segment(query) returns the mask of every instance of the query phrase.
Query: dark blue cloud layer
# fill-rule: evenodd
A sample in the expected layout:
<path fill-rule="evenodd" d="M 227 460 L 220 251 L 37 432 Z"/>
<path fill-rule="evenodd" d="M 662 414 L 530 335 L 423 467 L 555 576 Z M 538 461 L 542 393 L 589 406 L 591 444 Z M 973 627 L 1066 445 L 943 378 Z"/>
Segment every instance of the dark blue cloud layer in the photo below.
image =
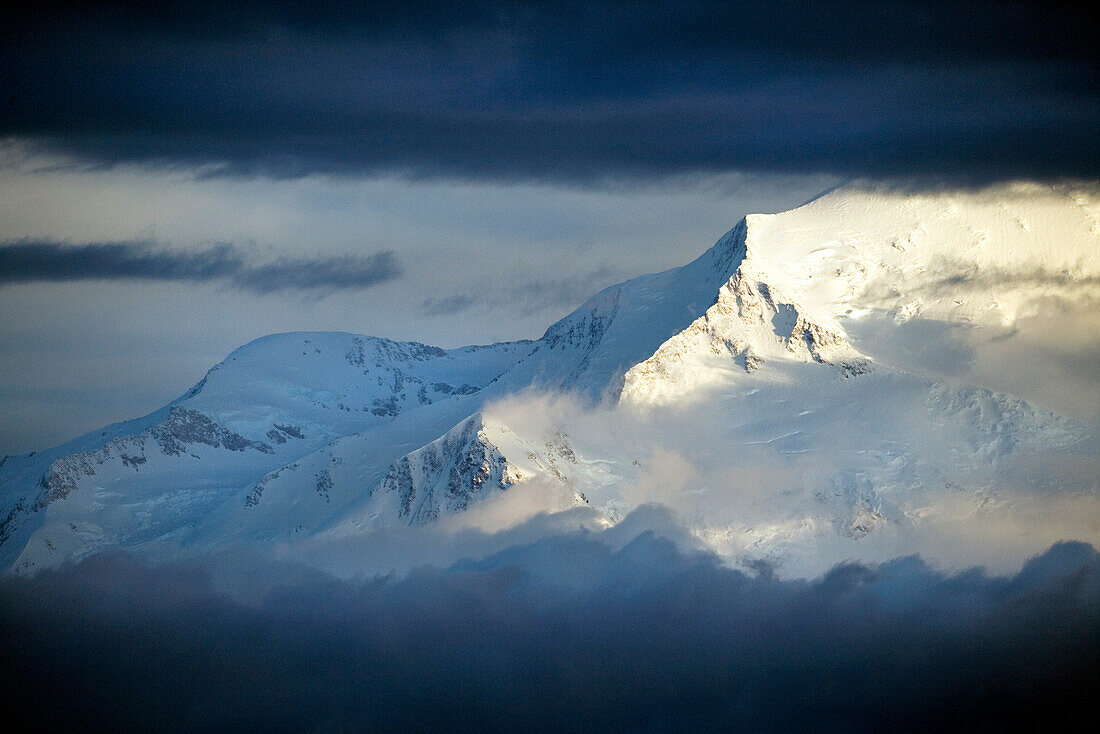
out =
<path fill-rule="evenodd" d="M 0 79 L 8 99 L 0 108 L 0 135 L 15 135 L 101 163 L 137 161 L 210 165 L 222 173 L 276 176 L 387 171 L 426 175 L 582 181 L 732 170 L 819 171 L 848 174 L 949 174 L 981 179 L 1009 176 L 1092 176 L 1100 173 L 1100 94 L 1094 29 L 1069 6 L 1026 2 L 772 2 L 742 3 L 455 3 L 340 4 L 307 12 L 295 3 L 170 3 L 151 11 L 125 2 L 91 7 L 61 3 L 12 16 L 0 52 Z"/>
<path fill-rule="evenodd" d="M 1100 557 L 1090 545 L 1059 543 L 1011 578 L 991 577 L 978 570 L 945 575 L 910 557 L 878 566 L 842 565 L 816 581 L 778 581 L 766 571 L 754 577 L 721 567 L 712 557 L 682 554 L 671 542 L 644 533 L 617 552 L 585 535 L 552 538 L 445 570 L 421 569 L 402 579 L 347 582 L 278 567 L 267 569 L 275 589 L 254 603 L 237 603 L 214 589 L 208 571 L 195 564 L 149 568 L 126 556 L 96 556 L 76 567 L 43 573 L 34 579 L 0 579 L 0 661 L 7 681 L 0 691 L 6 716 L 49 730 L 420 731 L 602 731 L 769 730 L 884 731 L 1058 727 L 1092 701 L 1100 671 Z"/>
<path fill-rule="evenodd" d="M 51 241 L 21 240 L 0 245 L 0 286 L 11 283 L 95 280 L 148 280 L 193 282 L 224 281 L 236 287 L 259 294 L 288 290 L 319 292 L 368 287 L 400 277 L 400 268 L 393 251 L 383 251 L 364 257 L 347 256 L 327 258 L 280 258 L 267 263 L 252 263 L 236 248 L 223 244 L 196 251 L 168 251 L 152 243 L 136 242 L 118 242 L 74 244 Z"/>

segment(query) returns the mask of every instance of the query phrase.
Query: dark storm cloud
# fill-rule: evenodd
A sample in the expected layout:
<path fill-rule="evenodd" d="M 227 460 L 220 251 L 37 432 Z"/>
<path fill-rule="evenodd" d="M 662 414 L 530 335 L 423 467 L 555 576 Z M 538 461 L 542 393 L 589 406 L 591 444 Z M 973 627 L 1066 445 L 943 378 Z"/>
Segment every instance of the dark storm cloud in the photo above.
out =
<path fill-rule="evenodd" d="M 298 290 L 319 292 L 368 287 L 399 277 L 400 271 L 395 255 L 388 250 L 365 257 L 337 257 L 317 259 L 281 258 L 268 263 L 252 263 L 233 246 L 223 244 L 196 251 L 170 251 L 145 242 L 118 242 L 75 244 L 47 241 L 22 240 L 0 245 L 0 286 L 11 283 L 98 280 L 144 280 L 202 282 L 221 280 L 237 287 L 261 294 L 283 290 Z"/>
<path fill-rule="evenodd" d="M 210 572 L 195 564 L 150 569 L 125 556 L 95 556 L 76 567 L 44 572 L 34 579 L 0 579 L 0 661 L 6 674 L 0 697 L 8 715 L 46 730 L 456 731 L 912 730 L 1054 728 L 1093 703 L 1100 661 L 1100 561 L 1094 548 L 1076 542 L 1056 545 L 1012 578 L 991 577 L 977 570 L 953 574 L 937 572 L 913 556 L 877 566 L 842 565 L 816 581 L 781 581 L 766 573 L 751 576 L 721 567 L 713 557 L 680 553 L 672 543 L 645 532 L 617 552 L 587 535 L 553 537 L 447 570 L 421 569 L 405 578 L 347 582 L 282 567 L 250 567 L 247 584 L 266 575 L 274 586 L 260 601 L 237 602 L 215 589 Z"/>
<path fill-rule="evenodd" d="M 0 135 L 17 136 L 100 163 L 135 161 L 212 165 L 215 173 L 275 176 L 393 171 L 410 174 L 581 181 L 740 169 L 868 174 L 951 174 L 971 177 L 1095 175 L 1100 171 L 1100 107 L 1094 27 L 1067 5 L 1021 2 L 894 2 L 600 3 L 470 3 L 338 4 L 320 12 L 295 4 L 173 3 L 149 11 L 130 4 L 24 10 L 10 20 L 0 55 L 0 80 L 7 97 L 0 115 Z"/>

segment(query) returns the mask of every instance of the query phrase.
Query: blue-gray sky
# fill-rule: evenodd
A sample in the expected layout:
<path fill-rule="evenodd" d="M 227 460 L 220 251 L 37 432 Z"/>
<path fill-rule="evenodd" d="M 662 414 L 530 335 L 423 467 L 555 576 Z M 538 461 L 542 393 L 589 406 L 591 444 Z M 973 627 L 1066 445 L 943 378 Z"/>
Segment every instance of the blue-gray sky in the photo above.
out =
<path fill-rule="evenodd" d="M 1002 178 L 1095 177 L 1100 169 L 1100 103 L 1094 23 L 1069 8 L 1026 2 L 772 2 L 733 3 L 226 3 L 46 3 L 5 11 L 0 44 L 0 454 L 42 448 L 103 424 L 152 410 L 184 390 L 236 345 L 267 332 L 338 328 L 445 345 L 533 336 L 599 288 L 631 275 L 682 264 L 703 250 L 747 212 L 788 209 L 847 176 L 926 176 L 966 183 Z"/>

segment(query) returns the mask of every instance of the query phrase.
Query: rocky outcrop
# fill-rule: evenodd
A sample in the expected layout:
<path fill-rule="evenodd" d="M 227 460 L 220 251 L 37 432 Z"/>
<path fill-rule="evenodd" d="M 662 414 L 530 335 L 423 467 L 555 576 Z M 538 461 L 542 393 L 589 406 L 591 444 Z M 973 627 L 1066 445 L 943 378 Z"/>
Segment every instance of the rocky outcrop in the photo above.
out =
<path fill-rule="evenodd" d="M 461 512 L 477 501 L 494 492 L 506 490 L 524 477 L 523 473 L 510 463 L 488 439 L 481 414 L 477 414 L 467 419 L 438 439 L 402 457 L 393 464 L 387 474 L 373 490 L 371 494 L 390 493 L 397 496 L 399 508 L 398 516 L 410 525 L 422 525 L 439 518 L 441 514 Z"/>
<path fill-rule="evenodd" d="M 154 446 L 160 455 L 177 457 L 188 454 L 191 446 L 198 444 L 238 452 L 252 450 L 267 454 L 275 453 L 270 444 L 249 439 L 222 426 L 209 417 L 195 410 L 174 406 L 163 421 L 141 434 L 116 439 L 93 451 L 79 453 L 57 459 L 49 467 L 40 482 L 42 489 L 33 509 L 40 510 L 52 502 L 62 499 L 76 489 L 81 478 L 95 476 L 100 466 L 117 461 L 125 467 L 137 471 L 148 462 L 147 451 Z M 301 433 L 294 425 L 271 429 L 281 436 Z"/>
<path fill-rule="evenodd" d="M 849 344 L 845 337 L 821 326 L 794 302 L 786 299 L 741 267 L 719 291 L 717 302 L 687 328 L 667 341 L 648 359 L 636 365 L 626 373 L 621 399 L 627 402 L 663 402 L 693 388 L 702 387 L 725 365 L 737 365 L 746 373 L 758 372 L 773 360 L 811 362 L 836 366 L 844 376 L 863 374 L 873 369 L 871 363 Z"/>
<path fill-rule="evenodd" d="M 231 451 L 257 450 L 266 453 L 273 453 L 272 447 L 264 442 L 250 440 L 221 426 L 207 416 L 197 411 L 176 406 L 171 409 L 166 420 L 151 429 L 150 434 L 165 455 L 178 456 L 187 451 L 187 446 L 198 443 L 217 448 L 224 448 Z"/>

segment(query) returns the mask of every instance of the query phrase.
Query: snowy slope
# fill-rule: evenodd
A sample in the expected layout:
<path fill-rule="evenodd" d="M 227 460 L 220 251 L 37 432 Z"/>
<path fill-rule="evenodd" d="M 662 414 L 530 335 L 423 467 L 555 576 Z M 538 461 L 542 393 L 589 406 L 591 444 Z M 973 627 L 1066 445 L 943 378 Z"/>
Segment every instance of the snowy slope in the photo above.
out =
<path fill-rule="evenodd" d="M 721 238 L 714 246 L 688 265 L 656 274 L 642 276 L 608 288 L 595 295 L 574 312 L 548 328 L 530 355 L 501 378 L 502 388 L 509 392 L 533 384 L 547 389 L 573 391 L 592 399 L 617 398 L 623 376 L 630 367 L 651 355 L 660 344 L 685 328 L 715 302 L 718 287 L 729 278 L 744 254 L 744 229 L 743 222 Z"/>
<path fill-rule="evenodd" d="M 776 215 L 751 215 L 743 222 L 746 254 L 733 277 L 720 288 L 717 304 L 627 374 L 625 391 L 628 401 L 673 399 L 721 376 L 731 354 L 749 371 L 769 358 L 812 360 L 835 363 L 854 373 L 868 365 L 847 340 L 852 322 L 884 314 L 899 322 L 915 318 L 1009 325 L 1050 299 L 1087 303 L 1100 301 L 1100 201 L 1095 190 L 1018 184 L 980 191 L 930 195 L 856 182 L 826 194 L 797 209 Z"/>
<path fill-rule="evenodd" d="M 633 360 L 631 349 L 649 350 L 645 322 L 657 320 L 646 296 L 653 279 L 659 279 L 667 295 L 695 293 L 688 284 L 707 283 L 712 305 L 626 373 L 620 405 L 598 418 L 599 431 L 579 430 L 569 441 L 568 462 L 559 455 L 551 472 L 542 450 L 548 436 L 571 428 L 565 423 L 515 427 L 490 404 L 483 425 L 493 439 L 510 466 L 521 467 L 524 454 L 539 461 L 522 466 L 519 484 L 537 482 L 546 494 L 545 511 L 566 509 L 554 481 L 581 498 L 604 522 L 613 523 L 644 502 L 659 500 L 680 509 L 701 539 L 731 557 L 783 559 L 792 566 L 829 548 L 831 561 L 879 551 L 885 558 L 908 545 L 933 516 L 948 524 L 983 517 L 999 522 L 1004 511 L 1038 511 L 1025 495 L 1030 483 L 1095 503 L 1096 457 L 1086 428 L 1006 394 L 945 383 L 879 365 L 852 345 L 844 331 L 854 318 L 899 318 L 895 302 L 867 304 L 885 267 L 879 260 L 913 225 L 886 203 L 898 194 L 857 188 L 834 191 L 806 208 L 838 212 L 849 222 L 852 197 L 863 197 L 877 228 L 850 241 L 865 243 L 841 264 L 850 272 L 880 274 L 841 290 L 821 272 L 806 274 L 808 261 L 776 255 L 784 241 L 765 240 L 759 254 L 752 216 L 688 267 L 607 289 L 547 332 L 529 357 L 487 391 L 493 399 L 508 395 L 499 383 L 525 384 L 534 371 L 551 388 L 583 386 L 589 366 L 603 359 L 604 379 L 593 392 L 614 390 L 616 370 Z M 1083 287 L 1064 289 L 1066 298 L 1088 298 L 1095 263 L 1076 241 L 1066 240 L 1056 252 L 1045 233 L 1034 241 L 1016 238 L 1017 252 L 1030 248 L 1050 262 L 1078 262 L 1079 269 L 1065 277 Z M 383 526 L 402 514 L 369 491 L 317 530 L 341 535 Z M 1031 280 L 1023 286 L 991 280 L 984 293 L 990 301 L 1015 296 L 1016 311 L 991 314 L 998 324 L 1049 292 Z M 966 308 L 974 299 L 927 300 L 925 313 L 978 320 L 990 314 Z M 691 484 L 669 494 L 646 486 L 658 480 L 673 485 L 681 479 L 664 477 L 660 452 L 673 453 L 685 463 L 676 469 Z M 929 243 L 921 255 L 928 263 L 943 263 L 946 253 L 967 251 L 968 236 Z M 917 267 L 906 276 L 916 291 L 935 294 L 944 269 Z M 835 232 L 812 231 L 796 242 L 795 252 L 811 254 L 835 239 Z M 1048 471 L 1040 478 L 1031 468 L 1045 462 L 1084 465 L 1079 476 Z M 1031 189 L 1040 204 L 1055 207 L 1065 191 Z M 379 463 L 355 475 L 369 486 L 384 470 Z M 539 373 L 529 367 L 555 350 L 562 356 Z M 697 436 L 686 444 L 653 439 L 673 432 Z M 789 295 L 765 281 L 760 273 L 773 273 L 794 292 Z M 977 246 L 969 249 L 973 262 L 997 261 Z M 1068 222 L 1081 211 L 1080 197 L 1069 196 Z M 661 407 L 675 411 L 656 419 L 636 412 Z M 930 218 L 952 209 L 921 201 Z M 403 470 L 402 459 L 384 468 L 390 477 Z M 362 443 L 351 455 L 369 455 L 374 449 Z M 649 435 L 639 435 L 635 427 L 650 421 Z M 775 491 L 761 496 L 760 482 L 770 483 Z M 675 412 L 690 409 L 689 426 Z M 1092 237 L 1082 225 L 1071 233 Z"/>
<path fill-rule="evenodd" d="M 229 498 L 250 488 L 265 475 L 320 450 L 339 437 L 388 425 L 405 412 L 460 403 L 474 395 L 531 348 L 527 342 L 443 350 L 425 345 L 338 333 L 271 335 L 239 348 L 175 403 L 145 418 L 96 432 L 56 450 L 8 460 L 0 470 L 5 506 L 0 549 L 4 561 L 27 569 L 117 544 L 130 545 L 189 533 Z"/>
<path fill-rule="evenodd" d="M 186 404 L 243 433 L 262 433 L 277 421 L 292 421 L 302 425 L 304 432 L 341 436 L 385 423 L 405 411 L 475 393 L 529 352 L 532 346 L 527 342 L 445 350 L 421 344 L 338 333 L 280 334 L 261 338 L 235 351 L 187 395 Z"/>
<path fill-rule="evenodd" d="M 730 371 L 759 372 L 774 379 L 779 371 L 763 368 L 776 361 L 816 362 L 835 366 L 847 377 L 872 371 L 871 362 L 853 348 L 844 337 L 823 327 L 799 307 L 763 282 L 753 279 L 743 267 L 719 290 L 717 303 L 686 329 L 665 342 L 652 356 L 631 368 L 626 374 L 620 401 L 628 403 L 675 403 L 703 396 L 707 387 L 730 380 Z"/>
<path fill-rule="evenodd" d="M 1028 528 L 1034 539 L 1070 527 L 1081 539 L 1100 542 L 1100 529 L 1080 518 L 1097 516 L 1100 468 L 1094 426 L 1083 425 L 1009 395 L 908 370 L 903 359 L 873 359 L 850 335 L 862 323 L 900 324 L 918 319 L 1004 328 L 1052 303 L 1100 304 L 1100 197 L 1094 187 L 1015 184 L 973 191 L 914 191 L 856 182 L 784 214 L 748 216 L 693 263 L 605 289 L 536 340 L 450 350 L 349 334 L 281 333 L 239 348 L 178 401 L 144 418 L 104 429 L 48 452 L 9 459 L 0 468 L 0 563 L 33 570 L 108 547 L 213 550 L 239 544 L 286 549 L 411 525 L 427 533 L 447 519 L 494 511 L 519 521 L 535 512 L 582 511 L 610 526 L 648 501 L 668 505 L 701 541 L 732 559 L 764 559 L 807 572 L 830 560 L 934 550 L 980 526 Z"/>
<path fill-rule="evenodd" d="M 1095 187 L 1020 183 L 970 191 L 922 192 L 858 182 L 833 191 L 797 209 L 775 215 L 752 215 L 746 219 L 749 247 L 744 269 L 781 292 L 792 295 L 827 328 L 836 331 L 843 316 L 859 316 L 867 309 L 889 310 L 901 319 L 918 316 L 984 321 L 1011 322 L 1035 305 L 1035 299 L 1056 296 L 1077 300 L 1100 293 L 1100 197 Z"/>

